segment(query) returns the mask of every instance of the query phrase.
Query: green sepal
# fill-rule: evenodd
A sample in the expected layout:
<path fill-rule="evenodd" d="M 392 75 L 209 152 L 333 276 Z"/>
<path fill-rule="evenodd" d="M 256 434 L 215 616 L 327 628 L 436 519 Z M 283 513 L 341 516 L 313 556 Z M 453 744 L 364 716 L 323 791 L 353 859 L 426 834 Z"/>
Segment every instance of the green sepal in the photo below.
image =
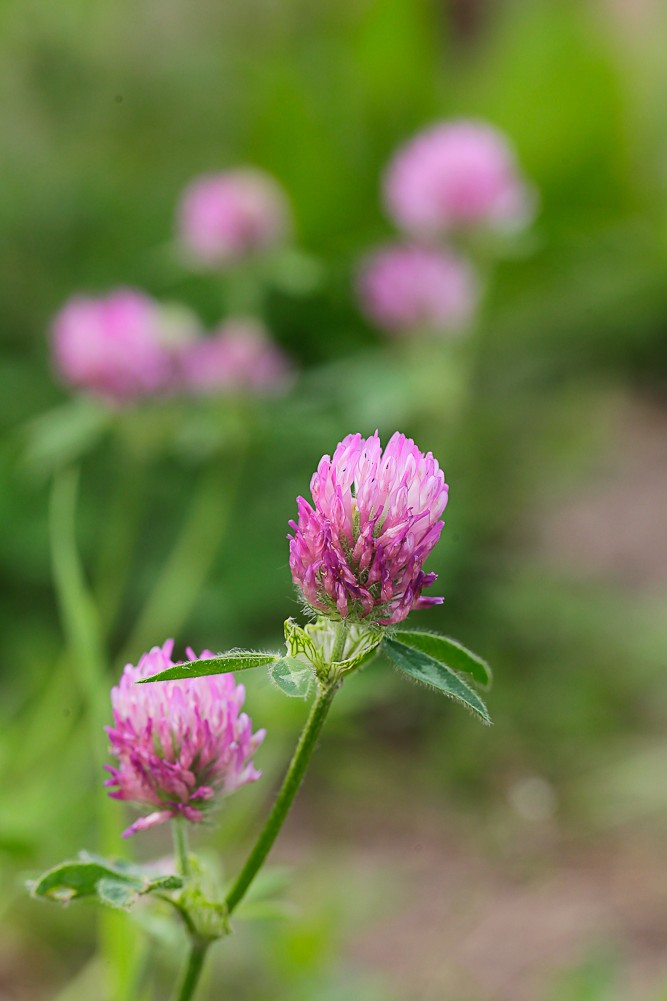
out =
<path fill-rule="evenodd" d="M 437 690 L 461 703 L 471 710 L 485 723 L 492 723 L 483 700 L 455 672 L 426 653 L 409 646 L 393 637 L 385 637 L 384 648 L 392 661 L 404 674 Z"/>
<path fill-rule="evenodd" d="M 270 678 L 283 693 L 289 696 L 306 699 L 315 679 L 314 667 L 295 657 L 284 657 L 272 665 L 270 669 Z"/>
<path fill-rule="evenodd" d="M 292 617 L 284 621 L 284 634 L 288 657 L 306 659 L 317 669 L 325 665 L 322 657 L 313 639 L 306 630 L 297 623 Z"/>
<path fill-rule="evenodd" d="M 280 660 L 280 655 L 267 652 L 241 651 L 234 650 L 212 658 L 195 660 L 175 665 L 153 676 L 141 680 L 136 683 L 143 684 L 159 681 L 182 680 L 198 677 L 204 677 L 222 673 L 235 672 L 273 664 Z"/>
<path fill-rule="evenodd" d="M 121 862 L 111 861 L 82 852 L 78 860 L 64 862 L 50 869 L 28 885 L 32 895 L 65 904 L 77 899 L 92 898 L 107 906 L 128 910 L 140 896 L 153 892 L 177 890 L 183 886 L 183 880 L 177 875 L 164 875 L 156 876 L 140 867 Z"/>
<path fill-rule="evenodd" d="M 334 663 L 331 658 L 336 642 L 336 622 L 324 616 L 320 616 L 317 620 L 302 627 L 293 619 L 286 620 L 284 627 L 288 657 L 293 657 L 310 662 L 315 669 L 317 676 L 323 680 L 328 679 L 333 669 L 338 676 L 346 674 L 368 662 L 375 655 L 385 632 L 381 627 L 356 624 L 346 624 L 345 641 L 341 658 Z"/>
<path fill-rule="evenodd" d="M 492 680 L 492 671 L 487 662 L 457 641 L 439 634 L 421 631 L 397 629 L 391 631 L 391 637 L 407 646 L 420 651 L 428 655 L 451 670 L 468 674 L 472 676 L 476 682 L 486 688 L 490 687 Z"/>

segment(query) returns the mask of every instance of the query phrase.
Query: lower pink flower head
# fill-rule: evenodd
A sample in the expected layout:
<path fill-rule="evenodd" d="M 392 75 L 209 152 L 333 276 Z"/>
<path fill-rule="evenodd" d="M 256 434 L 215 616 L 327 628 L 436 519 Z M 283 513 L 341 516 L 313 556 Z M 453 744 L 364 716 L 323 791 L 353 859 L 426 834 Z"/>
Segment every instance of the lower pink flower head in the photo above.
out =
<path fill-rule="evenodd" d="M 378 433 L 366 439 L 359 434 L 348 435 L 337 447 L 332 458 L 325 454 L 311 480 L 312 505 L 302 497 L 298 497 L 298 522 L 290 521 L 290 566 L 294 581 L 311 607 L 336 617 L 390 624 L 402 621 L 412 610 L 442 603 L 442 597 L 422 597 L 422 590 L 435 582 L 437 574 L 424 572 L 422 566 L 440 537 L 444 522 L 440 519 L 447 503 L 448 487 L 438 463 L 431 453 L 422 453 L 411 439 L 395 432 L 383 452 Z"/>
<path fill-rule="evenodd" d="M 415 235 L 434 236 L 450 230 L 476 227 L 496 229 L 518 229 L 529 221 L 534 209 L 534 195 L 521 176 L 513 150 L 502 133 L 488 124 L 471 120 L 460 120 L 439 124 L 419 134 L 397 152 L 387 170 L 384 187 L 385 201 L 389 214 L 398 226 Z"/>
<path fill-rule="evenodd" d="M 123 288 L 99 298 L 76 296 L 69 300 L 56 316 L 52 325 L 52 343 L 55 366 L 63 381 L 78 389 L 86 390 L 110 402 L 123 403 L 164 390 L 168 385 L 173 371 L 170 354 L 163 340 L 160 307 L 148 296 L 138 291 Z"/>
<path fill-rule="evenodd" d="M 181 242 L 192 261 L 205 266 L 225 265 L 255 254 L 266 251 L 281 243 L 286 237 L 290 227 L 290 211 L 284 192 L 272 177 L 256 169 L 238 169 L 200 177 L 191 182 L 184 192 L 178 211 L 177 225 Z"/>
<path fill-rule="evenodd" d="M 138 686 L 137 681 L 154 675 L 172 666 L 173 640 L 142 655 L 137 666 L 127 664 L 118 686 L 111 690 L 114 724 L 107 729 L 111 752 L 119 759 L 118 767 L 107 766 L 111 776 L 105 784 L 114 789 L 109 795 L 152 810 L 125 830 L 124 837 L 177 817 L 196 823 L 202 821 L 213 800 L 259 778 L 261 773 L 254 768 L 251 758 L 265 736 L 264 729 L 253 734 L 250 718 L 241 711 L 245 695 L 244 686 L 236 685 L 232 673 L 158 683 Z M 200 659 L 212 657 L 212 653 L 204 650 Z M 188 659 L 197 659 L 192 651 L 187 649 Z"/>
<path fill-rule="evenodd" d="M 381 328 L 396 334 L 428 332 L 437 333 L 460 332 L 472 316 L 477 300 L 477 290 L 473 272 L 467 264 L 449 252 L 416 245 L 393 245 L 380 250 L 369 256 L 362 264 L 358 279 L 358 290 L 362 308 L 369 318 Z"/>
<path fill-rule="evenodd" d="M 284 353 L 259 323 L 251 320 L 238 319 L 228 321 L 212 336 L 198 339 L 187 344 L 180 358 L 182 384 L 187 389 L 197 394 L 207 395 L 220 394 L 267 394 L 278 393 L 285 389 L 290 379 L 291 369 Z"/>

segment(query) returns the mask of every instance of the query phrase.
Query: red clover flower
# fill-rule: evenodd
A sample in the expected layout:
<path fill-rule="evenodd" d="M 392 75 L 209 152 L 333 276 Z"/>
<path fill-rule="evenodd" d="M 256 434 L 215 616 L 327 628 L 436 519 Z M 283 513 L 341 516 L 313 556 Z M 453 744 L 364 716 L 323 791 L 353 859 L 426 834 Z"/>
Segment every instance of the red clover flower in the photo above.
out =
<path fill-rule="evenodd" d="M 135 803 L 143 808 L 157 807 L 125 830 L 126 836 L 180 816 L 194 823 L 202 821 L 212 800 L 261 777 L 250 759 L 265 737 L 265 730 L 253 732 L 250 718 L 240 711 L 245 697 L 245 687 L 236 684 L 232 673 L 145 685 L 135 683 L 172 667 L 173 640 L 141 656 L 137 666 L 127 664 L 118 685 L 111 690 L 114 723 L 107 728 L 111 751 L 119 762 L 118 767 L 107 766 L 111 776 L 104 784 L 113 788 L 110 797 Z M 205 650 L 199 659 L 207 659 L 215 655 Z M 197 658 L 189 648 L 187 654 L 190 661 Z"/>
<path fill-rule="evenodd" d="M 332 458 L 325 454 L 310 482 L 314 506 L 302 497 L 298 497 L 298 522 L 290 521 L 290 567 L 294 581 L 312 609 L 343 619 L 391 624 L 404 620 L 411 610 L 443 603 L 440 597 L 422 597 L 422 590 L 435 582 L 437 574 L 424 572 L 422 566 L 440 537 L 444 523 L 440 519 L 447 503 L 448 487 L 438 463 L 430 452 L 423 454 L 411 439 L 395 432 L 383 452 L 377 431 L 366 440 L 359 434 L 348 435 L 337 447 Z"/>

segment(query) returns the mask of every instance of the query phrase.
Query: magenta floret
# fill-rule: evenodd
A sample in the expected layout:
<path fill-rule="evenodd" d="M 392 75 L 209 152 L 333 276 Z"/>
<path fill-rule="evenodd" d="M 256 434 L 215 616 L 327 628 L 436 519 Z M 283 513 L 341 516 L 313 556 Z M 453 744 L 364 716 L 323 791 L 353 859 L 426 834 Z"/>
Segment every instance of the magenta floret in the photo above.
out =
<path fill-rule="evenodd" d="M 337 447 L 332 458 L 325 454 L 310 482 L 314 506 L 302 497 L 298 497 L 298 522 L 290 521 L 290 563 L 293 579 L 313 609 L 346 619 L 392 624 L 402 621 L 412 609 L 441 604 L 443 598 L 422 596 L 423 589 L 434 584 L 437 574 L 423 572 L 423 565 L 439 538 L 444 524 L 441 517 L 447 503 L 448 487 L 438 463 L 431 453 L 422 453 L 410 438 L 395 432 L 383 452 L 377 431 L 366 440 L 359 434 L 348 435 Z"/>
<path fill-rule="evenodd" d="M 111 776 L 105 784 L 112 789 L 110 797 L 132 802 L 143 808 L 157 808 L 135 822 L 124 833 L 124 837 L 177 817 L 196 823 L 203 820 L 207 809 L 215 799 L 259 778 L 261 774 L 253 765 L 252 756 L 265 737 L 264 729 L 253 734 L 251 720 L 241 709 L 245 696 L 245 687 L 236 684 L 232 673 L 145 685 L 135 684 L 141 679 L 150 677 L 172 666 L 173 640 L 167 640 L 162 647 L 155 647 L 141 657 L 137 666 L 127 664 L 118 685 L 111 690 L 114 723 L 106 728 L 112 753 L 119 761 L 118 767 L 107 766 Z M 205 650 L 199 659 L 206 659 L 215 655 Z M 197 659 L 192 650 L 187 649 L 188 659 Z"/>

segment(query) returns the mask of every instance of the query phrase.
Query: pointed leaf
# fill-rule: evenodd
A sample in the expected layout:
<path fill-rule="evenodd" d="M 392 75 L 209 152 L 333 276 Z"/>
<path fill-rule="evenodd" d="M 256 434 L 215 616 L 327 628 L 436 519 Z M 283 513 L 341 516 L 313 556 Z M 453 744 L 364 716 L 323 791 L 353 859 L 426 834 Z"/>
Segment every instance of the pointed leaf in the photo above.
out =
<path fill-rule="evenodd" d="M 143 679 L 136 683 L 143 684 L 171 680 L 181 680 L 249 669 L 273 664 L 280 660 L 280 655 L 272 653 L 248 651 L 231 651 L 216 657 L 196 660 L 178 664 L 149 678 Z"/>
<path fill-rule="evenodd" d="M 392 638 L 406 645 L 425 653 L 446 666 L 453 670 L 470 674 L 477 682 L 485 687 L 489 687 L 492 680 L 492 672 L 487 662 L 455 640 L 438 634 L 420 631 L 406 630 L 396 630 L 391 633 Z"/>
<path fill-rule="evenodd" d="M 181 888 L 184 880 L 174 875 L 154 875 L 128 863 L 111 861 L 82 853 L 79 860 L 65 862 L 49 870 L 29 885 L 32 895 L 52 899 L 62 903 L 67 903 L 74 899 L 96 897 L 102 902 L 110 906 L 128 908 L 140 895 L 159 890 L 172 890 Z"/>
<path fill-rule="evenodd" d="M 284 657 L 270 668 L 270 675 L 275 684 L 288 696 L 293 697 L 306 698 L 309 691 L 315 675 L 312 666 L 294 657 Z"/>
<path fill-rule="evenodd" d="M 78 898 L 96 896 L 98 883 L 104 879 L 120 881 L 137 891 L 143 888 L 142 880 L 138 877 L 120 872 L 110 866 L 94 861 L 64 862 L 45 873 L 31 885 L 31 891 L 34 896 L 47 897 L 65 903 Z"/>
<path fill-rule="evenodd" d="M 491 722 L 486 708 L 481 698 L 454 672 L 424 652 L 415 649 L 393 638 L 386 638 L 384 642 L 386 651 L 396 666 L 407 675 L 434 688 L 465 705 L 478 715 L 486 724 Z"/>

